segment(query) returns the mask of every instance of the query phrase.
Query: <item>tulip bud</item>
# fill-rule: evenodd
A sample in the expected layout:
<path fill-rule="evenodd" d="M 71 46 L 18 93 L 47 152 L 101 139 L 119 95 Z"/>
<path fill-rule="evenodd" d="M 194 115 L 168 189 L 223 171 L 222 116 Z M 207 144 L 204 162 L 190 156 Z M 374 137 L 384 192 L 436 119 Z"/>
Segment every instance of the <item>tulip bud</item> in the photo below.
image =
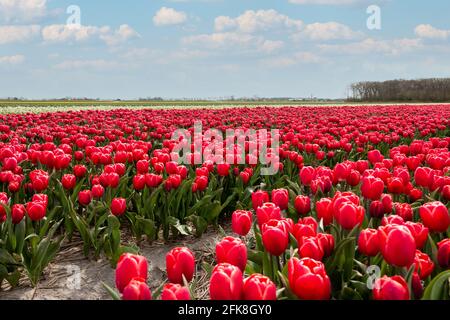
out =
<path fill-rule="evenodd" d="M 189 300 L 191 299 L 189 290 L 185 287 L 180 285 L 181 284 L 172 284 L 170 283 L 165 285 L 162 292 L 161 297 L 162 300 L 180 300 L 184 301 Z"/>
<path fill-rule="evenodd" d="M 249 277 L 244 280 L 243 289 L 243 300 L 276 300 L 276 286 L 269 278 L 265 276 L 260 274 L 254 273 Z"/>
<path fill-rule="evenodd" d="M 390 264 L 399 267 L 408 267 L 413 263 L 415 255 L 416 245 L 415 241 L 408 228 L 402 225 L 387 225 L 378 229 L 378 232 L 380 243 L 381 252 L 385 260 Z"/>
<path fill-rule="evenodd" d="M 125 300 L 151 300 L 151 294 L 150 290 L 148 286 L 145 282 L 145 279 L 139 278 L 133 278 L 126 286 L 123 291 L 122 299 Z"/>
<path fill-rule="evenodd" d="M 281 210 L 285 210 L 288 208 L 289 198 L 289 194 L 287 190 L 285 189 L 277 189 L 272 191 L 271 196 L 272 203 L 273 203 L 279 207 L 280 207 Z"/>
<path fill-rule="evenodd" d="M 188 248 L 184 247 L 178 247 L 173 249 L 167 253 L 166 258 L 166 269 L 168 278 L 171 283 L 180 284 L 184 284 L 183 275 L 188 282 L 192 280 L 194 274 L 195 268 L 195 259 L 193 254 Z"/>
<path fill-rule="evenodd" d="M 236 266 L 240 268 L 243 273 L 247 263 L 247 250 L 246 246 L 240 239 L 231 237 L 225 237 L 224 239 L 216 244 L 216 257 L 217 263 L 228 263 Z"/>
<path fill-rule="evenodd" d="M 296 197 L 294 201 L 294 205 L 296 210 L 299 215 L 303 216 L 307 215 L 310 211 L 311 210 L 311 206 L 310 197 L 300 195 Z"/>
<path fill-rule="evenodd" d="M 421 218 L 425 226 L 429 228 L 433 232 L 446 232 L 450 225 L 450 215 L 448 210 L 445 205 L 438 201 L 427 203 L 420 207 L 419 212 Z"/>
<path fill-rule="evenodd" d="M 111 212 L 112 214 L 116 216 L 120 216 L 124 214 L 126 210 L 126 199 L 122 198 L 113 198 L 111 202 L 111 208 L 110 206 Z"/>
<path fill-rule="evenodd" d="M 128 253 L 126 253 L 121 255 L 117 264 L 115 276 L 115 280 L 117 289 L 122 293 L 124 289 L 130 282 L 134 278 L 143 278 L 145 283 L 147 279 L 148 264 L 145 257 Z"/>
<path fill-rule="evenodd" d="M 239 210 L 237 210 L 233 212 L 232 217 L 232 228 L 233 232 L 241 236 L 246 236 L 250 230 L 251 229 L 252 221 L 252 213 L 249 211 Z"/>
<path fill-rule="evenodd" d="M 297 297 L 304 300 L 326 300 L 330 298 L 331 292 L 331 283 L 327 274 L 323 263 L 310 258 L 299 259 L 294 257 L 288 261 L 288 277 L 290 288 Z"/>
<path fill-rule="evenodd" d="M 265 203 L 269 202 L 269 196 L 267 192 L 265 191 L 259 190 L 254 192 L 253 192 L 251 196 L 252 200 L 253 209 L 256 211 L 258 207 L 262 206 Z"/>
<path fill-rule="evenodd" d="M 450 239 L 448 238 L 443 240 L 438 243 L 438 257 L 437 255 L 438 261 L 440 266 L 445 269 L 449 269 L 450 267 Z"/>
<path fill-rule="evenodd" d="M 271 254 L 275 256 L 280 256 L 287 249 L 289 242 L 289 236 L 287 231 L 283 223 L 279 220 L 269 220 L 268 222 L 262 225 L 261 231 L 263 244 L 265 249 Z"/>
<path fill-rule="evenodd" d="M 211 300 L 239 300 L 242 298 L 243 278 L 242 271 L 237 267 L 227 263 L 222 263 L 215 266 L 212 272 L 210 283 L 210 296 Z"/>
<path fill-rule="evenodd" d="M 381 278 L 377 279 L 374 285 L 373 294 L 373 298 L 376 300 L 409 300 L 410 298 L 409 292 L 408 285 L 405 280 L 400 276 L 387 277 L 386 275 Z"/>
<path fill-rule="evenodd" d="M 370 257 L 376 256 L 379 252 L 380 251 L 380 247 L 378 235 L 378 231 L 374 229 L 369 229 L 369 228 L 361 231 L 361 232 L 358 239 L 358 250 L 363 254 Z"/>

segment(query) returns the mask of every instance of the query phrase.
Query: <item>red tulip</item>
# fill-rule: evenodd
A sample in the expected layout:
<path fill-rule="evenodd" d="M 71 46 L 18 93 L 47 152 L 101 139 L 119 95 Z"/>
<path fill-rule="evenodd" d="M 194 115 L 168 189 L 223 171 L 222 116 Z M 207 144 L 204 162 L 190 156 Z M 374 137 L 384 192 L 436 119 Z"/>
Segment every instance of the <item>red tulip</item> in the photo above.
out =
<path fill-rule="evenodd" d="M 303 185 L 308 186 L 312 183 L 311 182 L 314 178 L 315 174 L 315 170 L 314 168 L 309 166 L 305 166 L 300 170 L 300 174 L 299 174 L 301 182 Z"/>
<path fill-rule="evenodd" d="M 302 258 L 311 258 L 315 260 L 319 261 L 323 260 L 324 252 L 320 243 L 318 237 L 302 237 L 300 243 L 299 241 L 298 246 L 299 256 Z"/>
<path fill-rule="evenodd" d="M 409 292 L 408 285 L 405 280 L 400 276 L 387 277 L 386 275 L 376 280 L 374 289 L 373 290 L 373 296 L 375 300 L 409 300 L 410 298 Z"/>
<path fill-rule="evenodd" d="M 87 172 L 87 170 L 85 166 L 83 165 L 75 165 L 73 169 L 74 173 L 74 174 L 77 178 L 81 178 L 85 176 Z"/>
<path fill-rule="evenodd" d="M 449 212 L 445 205 L 438 201 L 427 203 L 420 207 L 419 212 L 421 218 L 425 226 L 429 228 L 433 232 L 446 232 L 450 225 L 450 217 Z"/>
<path fill-rule="evenodd" d="M 324 227 L 325 226 L 327 226 L 333 222 L 333 214 L 332 199 L 330 198 L 323 198 L 316 202 L 316 204 L 317 218 L 323 220 Z"/>
<path fill-rule="evenodd" d="M 448 238 L 443 240 L 438 243 L 438 257 L 437 255 L 438 261 L 440 266 L 445 269 L 449 269 L 450 267 L 450 239 Z"/>
<path fill-rule="evenodd" d="M 147 276 L 148 266 L 146 258 L 142 256 L 126 253 L 121 255 L 117 264 L 115 278 L 116 286 L 118 290 L 122 293 L 124 289 L 130 282 L 134 278 L 140 278 L 144 279 L 143 283 L 147 281 Z"/>
<path fill-rule="evenodd" d="M 92 186 L 92 196 L 97 199 L 103 197 L 104 192 L 104 188 L 99 184 Z"/>
<path fill-rule="evenodd" d="M 76 179 L 75 175 L 70 174 L 66 174 L 62 177 L 61 182 L 63 186 L 66 190 L 71 190 L 75 187 L 76 183 Z"/>
<path fill-rule="evenodd" d="M 228 263 L 236 266 L 240 268 L 243 273 L 247 263 L 247 250 L 246 246 L 240 239 L 231 237 L 226 237 L 216 244 L 216 257 L 217 263 Z"/>
<path fill-rule="evenodd" d="M 281 219 L 281 212 L 279 207 L 272 203 L 264 203 L 264 204 L 256 209 L 256 211 L 257 221 L 260 228 L 261 228 L 263 224 L 273 219 L 277 220 Z"/>
<path fill-rule="evenodd" d="M 374 164 L 382 161 L 384 157 L 383 156 L 380 152 L 380 151 L 375 149 L 368 152 L 368 159 L 371 164 Z"/>
<path fill-rule="evenodd" d="M 251 196 L 252 200 L 253 209 L 256 211 L 258 207 L 262 206 L 265 203 L 269 202 L 269 194 L 265 191 L 260 190 L 253 192 Z"/>
<path fill-rule="evenodd" d="M 380 250 L 380 246 L 378 234 L 378 231 L 374 229 L 367 228 L 367 229 L 362 230 L 359 236 L 358 241 L 358 250 L 363 254 L 370 257 L 376 256 L 379 252 Z"/>
<path fill-rule="evenodd" d="M 380 243 L 381 252 L 385 260 L 390 264 L 399 267 L 408 267 L 413 263 L 415 255 L 416 245 L 415 241 L 409 230 L 406 226 L 398 225 L 387 225 L 378 229 L 378 232 Z"/>
<path fill-rule="evenodd" d="M 404 192 L 404 184 L 402 179 L 400 178 L 395 177 L 390 179 L 389 178 L 387 185 L 388 192 L 394 194 L 400 194 Z"/>
<path fill-rule="evenodd" d="M 80 191 L 78 195 L 78 199 L 79 203 L 83 206 L 85 206 L 89 205 L 92 199 L 92 192 L 89 190 L 82 190 L 84 191 Z"/>
<path fill-rule="evenodd" d="M 149 162 L 146 160 L 140 160 L 136 163 L 136 167 L 138 174 L 144 174 L 148 173 L 149 169 Z"/>
<path fill-rule="evenodd" d="M 116 216 L 120 216 L 124 214 L 126 211 L 126 199 L 122 198 L 115 198 L 111 200 L 111 205 L 110 210 L 111 208 L 111 213 Z"/>
<path fill-rule="evenodd" d="M 285 210 L 288 208 L 289 198 L 289 194 L 287 190 L 285 189 L 277 189 L 272 191 L 271 196 L 272 203 L 273 203 L 279 207 L 280 207 L 281 210 Z"/>
<path fill-rule="evenodd" d="M 349 230 L 353 229 L 356 225 L 361 225 L 364 219 L 365 213 L 363 206 L 358 206 L 350 202 L 344 202 L 338 209 L 335 213 L 336 220 L 344 229 Z"/>
<path fill-rule="evenodd" d="M 402 217 L 404 221 L 411 221 L 413 218 L 413 212 L 410 204 L 406 203 L 394 203 L 394 207 L 395 213 L 396 214 Z"/>
<path fill-rule="evenodd" d="M 296 259 L 298 258 L 291 258 L 288 262 L 288 277 L 291 290 L 295 293 L 298 298 L 305 300 L 326 300 L 330 298 L 331 292 L 331 283 L 326 272 L 325 267 L 323 263 L 310 258 Z"/>
<path fill-rule="evenodd" d="M 139 191 L 144 189 L 146 185 L 146 182 L 145 175 L 141 174 L 138 174 L 133 177 L 133 186 L 135 190 Z"/>
<path fill-rule="evenodd" d="M 218 164 L 217 167 L 217 171 L 219 176 L 224 177 L 228 176 L 229 174 L 230 169 L 230 165 L 228 164 Z"/>
<path fill-rule="evenodd" d="M 11 209 L 11 213 L 12 221 L 13 224 L 19 224 L 22 220 L 25 214 L 26 210 L 25 206 L 21 204 L 14 204 Z"/>
<path fill-rule="evenodd" d="M 181 300 L 185 301 L 191 299 L 189 290 L 185 287 L 180 285 L 181 284 L 172 284 L 170 283 L 165 285 L 162 292 L 161 297 L 162 300 Z"/>
<path fill-rule="evenodd" d="M 372 201 L 370 204 L 370 209 L 369 207 L 370 212 L 370 216 L 376 218 L 381 218 L 384 216 L 384 212 L 385 210 L 382 202 L 377 200 L 376 201 Z"/>
<path fill-rule="evenodd" d="M 271 254 L 275 256 L 280 256 L 287 249 L 289 242 L 289 235 L 283 223 L 279 220 L 269 220 L 268 222 L 263 224 L 261 230 L 263 244 L 265 249 Z"/>
<path fill-rule="evenodd" d="M 243 300 L 276 300 L 276 293 L 277 289 L 275 284 L 269 278 L 265 276 L 260 274 L 254 273 L 249 277 L 244 280 L 243 287 Z"/>
<path fill-rule="evenodd" d="M 419 250 L 416 250 L 415 256 L 414 260 L 415 272 L 417 272 L 422 280 L 424 280 L 433 272 L 434 268 L 434 264 L 429 256 Z"/>
<path fill-rule="evenodd" d="M 410 231 L 415 240 L 417 249 L 422 249 L 426 241 L 427 241 L 429 232 L 427 228 L 421 223 L 414 223 L 409 221 L 405 223 L 405 225 Z"/>
<path fill-rule="evenodd" d="M 387 214 L 391 213 L 393 208 L 393 200 L 391 195 L 387 194 L 382 194 L 381 197 L 381 201 L 383 205 L 384 209 L 384 213 Z"/>
<path fill-rule="evenodd" d="M 361 192 L 364 197 L 364 198 L 372 200 L 379 200 L 384 189 L 384 185 L 383 180 L 380 179 L 372 176 L 367 176 L 362 179 Z"/>
<path fill-rule="evenodd" d="M 0 192 L 0 203 L 6 206 L 9 201 L 9 199 L 6 193 L 4 192 Z M 4 207 L 0 205 L 0 223 L 6 221 L 7 217 L 7 215 Z"/>
<path fill-rule="evenodd" d="M 246 236 L 250 230 L 251 229 L 252 221 L 252 215 L 251 211 L 237 210 L 233 212 L 232 217 L 232 228 L 233 232 L 241 236 Z"/>
<path fill-rule="evenodd" d="M 242 297 L 243 282 L 243 278 L 242 271 L 237 267 L 233 265 L 227 263 L 223 263 L 215 266 L 212 272 L 210 283 L 210 296 L 211 300 L 240 300 Z"/>
<path fill-rule="evenodd" d="M 156 175 L 151 173 L 149 174 L 145 174 L 146 183 L 147 187 L 151 188 L 155 188 L 159 186 L 162 182 L 163 181 L 163 177 L 159 175 Z"/>
<path fill-rule="evenodd" d="M 324 253 L 324 256 L 325 258 L 330 256 L 333 251 L 335 246 L 335 242 L 334 238 L 332 234 L 323 233 L 319 233 L 318 235 L 317 233 L 317 238 L 322 249 Z"/>
<path fill-rule="evenodd" d="M 42 201 L 33 201 L 28 203 L 27 202 L 26 208 L 27 214 L 32 221 L 39 221 L 43 219 L 45 217 L 46 213 L 46 204 Z"/>
<path fill-rule="evenodd" d="M 125 300 L 151 300 L 151 294 L 150 290 L 148 286 L 145 282 L 145 279 L 141 278 L 133 278 L 125 287 L 123 290 L 122 299 Z"/>
<path fill-rule="evenodd" d="M 309 213 L 311 209 L 311 205 L 310 198 L 306 196 L 305 196 L 300 195 L 295 198 L 294 205 L 297 212 L 299 214 L 302 216 L 304 216 Z"/>
<path fill-rule="evenodd" d="M 184 276 L 188 282 L 192 280 L 195 270 L 195 259 L 193 254 L 188 248 L 184 247 L 178 247 L 171 250 L 166 256 L 166 267 L 168 279 L 172 283 L 180 284 L 184 284 L 183 277 Z"/>
<path fill-rule="evenodd" d="M 425 167 L 418 167 L 415 171 L 414 175 L 414 179 L 417 186 L 424 187 L 428 188 L 428 187 L 431 183 L 431 179 L 430 181 L 431 175 L 431 168 Z"/>

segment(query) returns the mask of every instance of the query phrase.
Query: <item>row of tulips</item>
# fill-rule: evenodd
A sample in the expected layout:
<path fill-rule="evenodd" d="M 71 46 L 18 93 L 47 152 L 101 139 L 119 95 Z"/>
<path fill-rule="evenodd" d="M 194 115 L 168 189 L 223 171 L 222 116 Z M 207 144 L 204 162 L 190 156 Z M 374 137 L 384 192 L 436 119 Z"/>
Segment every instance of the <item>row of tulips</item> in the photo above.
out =
<path fill-rule="evenodd" d="M 357 263 L 378 265 L 385 274 L 392 275 L 398 266 L 383 265 L 382 249 L 369 259 L 358 251 L 359 234 L 367 229 L 376 230 L 378 239 L 384 231 L 382 219 L 392 215 L 399 216 L 412 235 L 425 228 L 429 231 L 420 249 L 437 265 L 437 246 L 448 237 L 448 202 L 450 198 L 449 106 L 418 107 L 402 106 L 398 107 L 292 108 L 261 109 L 193 110 L 125 110 L 65 112 L 0 116 L 0 237 L 0 279 L 15 285 L 23 269 L 35 285 L 42 271 L 55 255 L 62 241 L 81 236 L 86 256 L 106 255 L 114 266 L 125 253 L 138 254 L 139 246 L 125 244 L 121 234 L 128 227 L 137 242 L 192 234 L 199 237 L 207 228 L 231 217 L 234 231 L 243 237 L 247 234 L 248 260 L 241 272 L 249 275 L 256 273 L 269 277 L 278 288 L 286 288 L 288 260 L 309 258 L 323 263 L 331 283 L 332 297 L 367 296 L 367 292 L 355 289 L 367 276 L 365 268 Z M 257 154 L 247 154 L 242 164 L 237 163 L 242 151 L 237 144 L 232 164 L 215 164 L 214 157 L 205 159 L 198 165 L 173 162 L 173 151 L 179 141 L 171 138 L 174 129 L 185 128 L 192 132 L 195 121 L 200 120 L 205 128 L 231 129 L 240 128 L 268 129 L 279 128 L 280 146 L 275 149 L 278 173 L 272 176 L 260 176 L 262 166 L 253 162 Z M 194 160 L 199 156 L 194 146 L 200 143 L 203 152 L 209 143 L 194 137 L 188 159 Z M 250 151 L 256 142 L 245 140 L 244 149 Z M 218 151 L 223 152 L 225 145 L 215 142 Z M 437 273 L 436 268 L 425 281 L 431 281 Z M 286 289 L 282 295 L 289 297 L 290 291 Z"/>

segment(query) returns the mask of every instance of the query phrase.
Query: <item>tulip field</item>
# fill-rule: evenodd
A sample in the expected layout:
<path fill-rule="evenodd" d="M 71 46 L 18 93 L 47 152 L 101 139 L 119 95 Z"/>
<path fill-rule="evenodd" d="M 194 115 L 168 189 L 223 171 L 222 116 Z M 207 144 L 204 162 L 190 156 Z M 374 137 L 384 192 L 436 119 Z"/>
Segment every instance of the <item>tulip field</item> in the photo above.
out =
<path fill-rule="evenodd" d="M 110 276 L 101 286 L 108 298 L 128 300 L 330 300 L 449 300 L 450 293 L 450 105 L 365 105 L 361 106 L 278 106 L 210 108 L 123 108 L 68 110 L 0 114 L 0 299 L 26 286 L 38 288 L 51 265 L 57 263 L 64 248 L 77 246 L 87 262 L 107 261 L 108 267 L 101 272 Z M 143 248 L 167 248 L 161 253 L 164 264 L 160 283 L 150 282 L 153 260 L 143 255 Z M 210 257 L 204 260 L 195 244 L 211 234 L 215 234 Z"/>

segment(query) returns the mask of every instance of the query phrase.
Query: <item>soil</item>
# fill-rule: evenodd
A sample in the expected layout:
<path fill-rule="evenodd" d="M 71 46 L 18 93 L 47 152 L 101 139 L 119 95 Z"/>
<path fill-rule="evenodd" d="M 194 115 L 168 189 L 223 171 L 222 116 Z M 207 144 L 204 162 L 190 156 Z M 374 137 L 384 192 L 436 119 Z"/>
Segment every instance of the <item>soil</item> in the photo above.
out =
<path fill-rule="evenodd" d="M 52 263 L 47 266 L 37 286 L 33 288 L 24 273 L 17 287 L 11 288 L 4 284 L 0 292 L 0 300 L 107 300 L 112 298 L 104 287 L 102 282 L 115 289 L 115 271 L 106 258 L 95 260 L 87 258 L 83 254 L 81 241 L 73 241 L 69 243 L 64 243 Z M 165 269 L 165 255 L 172 248 L 178 246 L 187 246 L 195 253 L 197 270 L 194 280 L 195 284 L 194 299 L 208 299 L 208 283 L 209 277 L 207 269 L 203 267 L 205 263 L 212 265 L 214 258 L 215 242 L 224 236 L 224 230 L 210 230 L 200 238 L 188 237 L 169 242 L 140 243 L 140 254 L 146 257 L 149 263 L 149 272 L 148 283 L 153 293 L 166 280 Z"/>

